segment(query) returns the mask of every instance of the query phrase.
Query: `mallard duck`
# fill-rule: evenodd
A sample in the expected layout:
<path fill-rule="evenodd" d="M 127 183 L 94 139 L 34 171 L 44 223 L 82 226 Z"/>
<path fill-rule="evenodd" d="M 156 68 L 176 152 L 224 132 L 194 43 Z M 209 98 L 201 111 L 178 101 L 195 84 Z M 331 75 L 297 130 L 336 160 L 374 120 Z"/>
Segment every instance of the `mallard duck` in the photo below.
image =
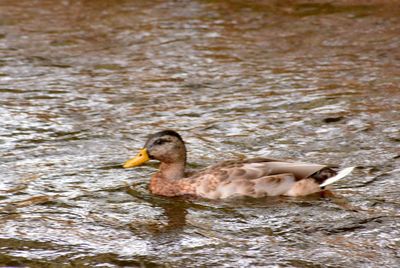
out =
<path fill-rule="evenodd" d="M 326 186 L 344 177 L 352 171 L 354 167 L 346 168 L 338 172 L 324 165 L 295 162 L 266 158 L 254 158 L 242 160 L 229 160 L 218 163 L 193 174 L 185 173 L 186 159 L 186 148 L 183 139 L 177 132 L 170 130 L 164 130 L 150 135 L 144 146 L 135 157 L 125 162 L 123 168 L 129 168 L 138 166 L 152 159 L 160 161 L 159 171 L 151 178 L 149 189 L 153 194 L 165 196 L 174 196 L 189 195 L 212 199 L 221 199 L 242 196 L 256 197 L 285 195 L 286 196 L 303 196 L 319 192 Z"/>

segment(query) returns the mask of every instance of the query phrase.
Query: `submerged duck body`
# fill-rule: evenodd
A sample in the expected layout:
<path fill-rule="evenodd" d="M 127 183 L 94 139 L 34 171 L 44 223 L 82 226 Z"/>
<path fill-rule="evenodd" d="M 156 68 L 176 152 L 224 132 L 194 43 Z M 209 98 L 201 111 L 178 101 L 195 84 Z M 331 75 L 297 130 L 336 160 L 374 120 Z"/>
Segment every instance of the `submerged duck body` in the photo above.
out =
<path fill-rule="evenodd" d="M 149 189 L 154 194 L 168 196 L 192 195 L 210 199 L 221 199 L 242 196 L 255 197 L 284 195 L 289 196 L 303 196 L 319 192 L 326 186 L 342 178 L 351 172 L 353 168 L 347 168 L 338 172 L 324 165 L 306 163 L 267 158 L 253 158 L 242 160 L 230 160 L 221 162 L 192 174 L 185 173 L 186 159 L 186 148 L 183 140 L 179 134 L 171 130 L 165 130 L 149 136 L 144 148 L 139 152 L 137 156 L 125 162 L 124 168 L 139 166 L 151 159 L 155 159 L 161 162 L 160 169 L 151 179 Z"/>

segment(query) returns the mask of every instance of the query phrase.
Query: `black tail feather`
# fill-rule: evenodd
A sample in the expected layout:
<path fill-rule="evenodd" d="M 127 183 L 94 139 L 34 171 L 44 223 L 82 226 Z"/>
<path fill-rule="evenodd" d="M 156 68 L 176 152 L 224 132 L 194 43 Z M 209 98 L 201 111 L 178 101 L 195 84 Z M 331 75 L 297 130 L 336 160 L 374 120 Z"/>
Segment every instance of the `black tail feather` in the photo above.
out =
<path fill-rule="evenodd" d="M 326 167 L 322 169 L 315 173 L 310 176 L 312 178 L 319 184 L 321 184 L 326 180 L 329 178 L 337 175 L 337 171 L 334 170 L 330 168 Z"/>

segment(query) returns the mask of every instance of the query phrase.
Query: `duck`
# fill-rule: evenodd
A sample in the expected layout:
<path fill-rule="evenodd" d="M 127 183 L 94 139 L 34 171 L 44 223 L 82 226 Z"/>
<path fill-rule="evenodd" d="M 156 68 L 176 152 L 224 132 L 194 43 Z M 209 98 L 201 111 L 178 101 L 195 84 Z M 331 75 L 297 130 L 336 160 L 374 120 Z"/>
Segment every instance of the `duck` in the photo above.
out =
<path fill-rule="evenodd" d="M 354 166 L 338 170 L 325 165 L 261 157 L 232 160 L 226 160 L 212 165 L 196 172 L 190 172 L 186 170 L 187 158 L 187 152 L 185 144 L 180 134 L 173 130 L 162 130 L 149 136 L 143 147 L 136 156 L 128 160 L 123 164 L 123 168 L 131 168 L 139 166 L 151 160 L 156 160 L 160 161 L 159 170 L 151 178 L 149 186 L 150 192 L 155 195 L 171 197 L 180 196 L 192 196 L 210 199 L 223 199 L 239 197 L 252 197 L 257 198 L 267 196 L 289 196 L 294 197 L 305 196 L 324 191 L 325 187 L 343 178 L 352 172 Z"/>

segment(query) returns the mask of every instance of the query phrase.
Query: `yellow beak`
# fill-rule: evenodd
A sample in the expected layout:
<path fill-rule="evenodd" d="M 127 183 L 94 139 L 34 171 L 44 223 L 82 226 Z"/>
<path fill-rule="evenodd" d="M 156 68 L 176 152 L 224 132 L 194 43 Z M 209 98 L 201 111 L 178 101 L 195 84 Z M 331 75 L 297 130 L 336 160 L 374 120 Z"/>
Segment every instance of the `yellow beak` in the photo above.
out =
<path fill-rule="evenodd" d="M 134 158 L 130 159 L 124 163 L 123 167 L 125 168 L 129 168 L 133 167 L 138 166 L 150 160 L 148 153 L 146 148 L 143 149 L 139 151 L 139 152 Z"/>

